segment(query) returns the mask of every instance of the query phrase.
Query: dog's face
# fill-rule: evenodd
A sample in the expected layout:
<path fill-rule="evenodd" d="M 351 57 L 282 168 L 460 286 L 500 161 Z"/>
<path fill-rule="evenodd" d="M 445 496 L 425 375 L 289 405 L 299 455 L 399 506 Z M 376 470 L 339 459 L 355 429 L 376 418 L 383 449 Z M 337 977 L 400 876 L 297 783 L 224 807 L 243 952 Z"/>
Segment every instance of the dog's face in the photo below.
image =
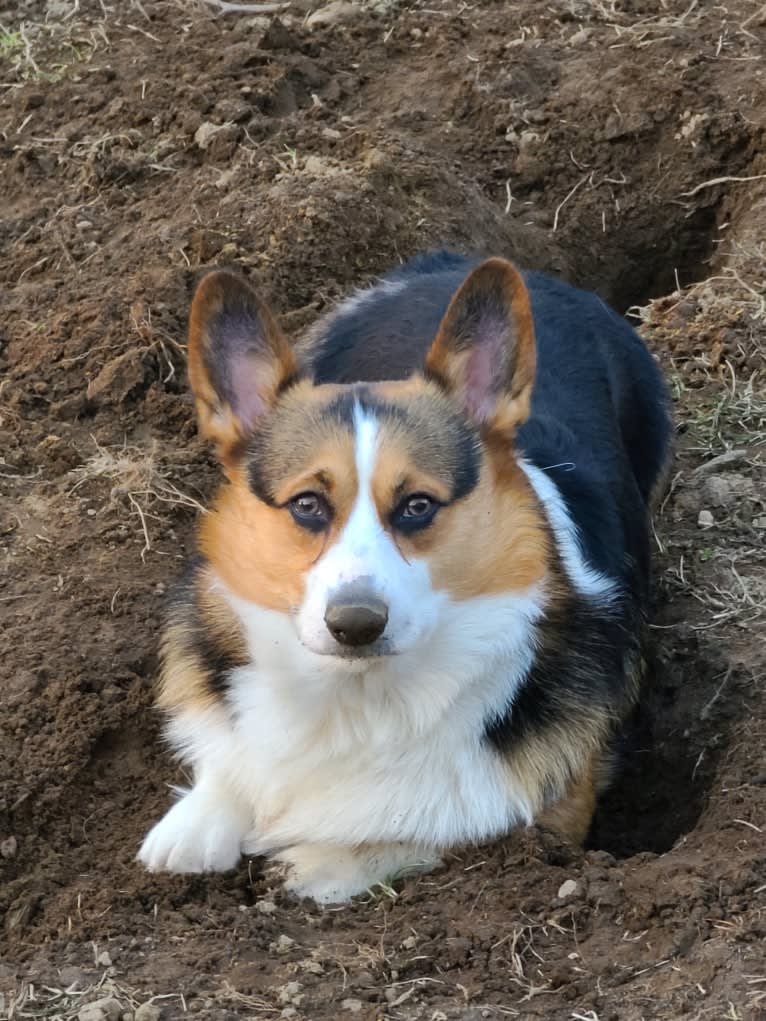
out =
<path fill-rule="evenodd" d="M 513 455 L 513 430 L 527 416 L 534 373 L 534 341 L 528 297 L 521 276 L 503 260 L 489 260 L 472 273 L 454 297 L 427 357 L 423 373 L 403 382 L 315 386 L 259 298 L 242 279 L 220 270 L 205 277 L 195 295 L 190 324 L 189 353 L 190 375 L 203 433 L 215 441 L 230 482 L 203 523 L 201 546 L 217 573 L 234 594 L 256 605 L 290 614 L 302 645 L 317 654 L 353 664 L 410 651 L 434 632 L 446 603 L 500 592 L 525 592 L 542 577 L 548 536 L 534 494 Z"/>

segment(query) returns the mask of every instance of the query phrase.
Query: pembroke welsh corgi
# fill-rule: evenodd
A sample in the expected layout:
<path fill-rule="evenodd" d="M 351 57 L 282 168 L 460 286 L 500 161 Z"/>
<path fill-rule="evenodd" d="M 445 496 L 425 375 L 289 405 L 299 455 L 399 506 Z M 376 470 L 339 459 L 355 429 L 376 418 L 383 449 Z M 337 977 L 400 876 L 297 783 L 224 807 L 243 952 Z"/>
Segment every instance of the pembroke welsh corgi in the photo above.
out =
<path fill-rule="evenodd" d="M 193 301 L 189 331 L 189 373 L 202 433 L 214 442 L 228 480 L 199 526 L 198 551 L 172 597 L 164 640 L 159 704 L 166 714 L 169 741 L 195 780 L 148 835 L 138 857 L 151 871 L 196 872 L 232 869 L 243 854 L 266 855 L 288 866 L 288 888 L 321 902 L 340 902 L 405 872 L 431 867 L 445 849 L 507 834 L 513 827 L 538 822 L 579 843 L 586 838 L 616 729 L 636 700 L 642 671 L 642 640 L 649 576 L 650 508 L 669 464 L 672 433 L 668 397 L 658 367 L 639 336 L 596 296 L 504 261 L 436 253 L 418 257 L 336 307 L 293 346 L 283 334 L 265 303 L 242 277 L 221 269 L 202 277 Z"/>

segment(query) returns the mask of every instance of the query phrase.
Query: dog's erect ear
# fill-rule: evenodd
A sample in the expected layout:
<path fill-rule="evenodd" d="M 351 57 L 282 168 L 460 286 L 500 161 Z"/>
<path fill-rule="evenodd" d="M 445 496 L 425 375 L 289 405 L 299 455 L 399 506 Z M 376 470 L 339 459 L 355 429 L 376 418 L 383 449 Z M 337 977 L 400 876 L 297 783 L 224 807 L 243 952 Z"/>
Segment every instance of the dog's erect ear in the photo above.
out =
<path fill-rule="evenodd" d="M 219 270 L 208 274 L 201 280 L 194 295 L 189 322 L 188 357 L 190 383 L 195 397 L 201 433 L 215 442 L 221 461 L 228 463 L 235 459 L 248 435 L 257 427 L 258 421 L 268 410 L 287 381 L 297 373 L 297 362 L 289 344 L 266 305 L 246 281 L 231 271 Z"/>
<path fill-rule="evenodd" d="M 508 432 L 528 418 L 536 365 L 534 330 L 529 294 L 521 275 L 509 261 L 492 257 L 472 271 L 453 297 L 426 358 L 425 374 L 438 382 L 458 400 L 464 411 L 477 425 Z"/>

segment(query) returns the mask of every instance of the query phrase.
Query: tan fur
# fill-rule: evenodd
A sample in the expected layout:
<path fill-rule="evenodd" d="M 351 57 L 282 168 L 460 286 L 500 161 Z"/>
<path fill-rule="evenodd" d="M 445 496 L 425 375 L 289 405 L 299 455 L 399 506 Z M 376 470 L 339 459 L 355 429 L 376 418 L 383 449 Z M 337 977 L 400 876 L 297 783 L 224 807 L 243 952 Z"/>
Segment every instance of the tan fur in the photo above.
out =
<path fill-rule="evenodd" d="M 611 731 L 611 724 L 602 708 L 595 704 L 588 706 L 588 716 L 574 721 L 562 721 L 552 730 L 529 734 L 520 745 L 506 755 L 512 782 L 524 789 L 535 812 L 535 823 L 555 831 L 575 844 L 581 844 L 587 835 L 595 808 L 597 796 L 602 787 L 602 759 L 603 749 Z M 551 805 L 544 805 L 543 793 L 552 788 L 562 792 Z"/>
<path fill-rule="evenodd" d="M 650 493 L 648 506 L 650 514 L 654 515 L 658 513 L 671 485 L 671 476 L 674 468 L 675 450 L 671 444 L 664 462 Z"/>
<path fill-rule="evenodd" d="M 536 824 L 557 833 L 576 846 L 582 846 L 589 832 L 596 806 L 599 786 L 598 780 L 599 766 L 598 756 L 594 753 L 578 778 L 570 781 L 563 797 L 540 815 L 536 820 Z"/>
<path fill-rule="evenodd" d="M 198 542 L 201 551 L 214 567 L 216 573 L 234 593 L 269 609 L 288 612 L 300 604 L 304 589 L 304 575 L 321 555 L 327 541 L 326 536 L 301 529 L 295 524 L 287 510 L 270 506 L 257 499 L 250 489 L 243 469 L 231 473 L 231 482 L 221 490 L 211 513 L 202 520 Z"/>
<path fill-rule="evenodd" d="M 211 675 L 211 665 L 207 663 L 199 648 L 199 639 L 203 638 L 207 648 L 218 657 L 233 663 L 245 664 L 249 660 L 248 651 L 238 622 L 232 610 L 212 586 L 211 572 L 207 567 L 200 570 L 195 578 L 190 598 L 176 612 L 164 634 L 162 650 L 163 667 L 157 704 L 166 711 L 177 708 L 205 710 L 216 701 L 214 679 Z"/>
<path fill-rule="evenodd" d="M 397 539 L 404 555 L 426 557 L 435 588 L 448 591 L 455 599 L 469 599 L 484 594 L 523 591 L 540 582 L 546 574 L 551 546 L 550 534 L 531 486 L 519 468 L 508 484 L 500 485 L 491 464 L 486 464 L 477 487 L 466 498 L 441 510 L 432 526 L 423 532 Z"/>

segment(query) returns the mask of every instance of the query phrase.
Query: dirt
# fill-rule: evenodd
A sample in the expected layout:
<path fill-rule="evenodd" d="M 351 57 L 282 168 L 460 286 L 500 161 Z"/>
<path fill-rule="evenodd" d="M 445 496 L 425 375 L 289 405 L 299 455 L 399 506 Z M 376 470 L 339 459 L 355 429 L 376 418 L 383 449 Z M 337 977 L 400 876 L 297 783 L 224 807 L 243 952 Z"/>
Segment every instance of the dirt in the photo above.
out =
<path fill-rule="evenodd" d="M 376 3 L 331 4 L 331 24 L 307 25 L 308 4 L 274 17 L 217 13 L 201 2 L 22 0 L 0 6 L 0 539 L 3 555 L 0 577 L 0 1016 L 80 1018 L 263 1018 L 458 1021 L 511 1018 L 593 1021 L 766 1019 L 766 763 L 764 394 L 766 174 L 763 4 L 656 0 Z M 139 840 L 169 801 L 168 782 L 181 779 L 163 746 L 151 702 L 162 595 L 190 547 L 194 520 L 218 478 L 214 463 L 197 439 L 184 369 L 184 318 L 195 277 L 208 264 L 237 264 L 257 279 L 295 333 L 338 296 L 402 258 L 436 244 L 501 253 L 596 289 L 622 312 L 630 310 L 668 373 L 676 400 L 678 455 L 670 491 L 658 517 L 652 667 L 643 704 L 626 732 L 622 773 L 601 806 L 588 851 L 581 855 L 533 831 L 456 855 L 442 870 L 346 908 L 323 911 L 270 887 L 257 860 L 226 876 L 188 879 L 146 876 L 133 861 Z"/>

